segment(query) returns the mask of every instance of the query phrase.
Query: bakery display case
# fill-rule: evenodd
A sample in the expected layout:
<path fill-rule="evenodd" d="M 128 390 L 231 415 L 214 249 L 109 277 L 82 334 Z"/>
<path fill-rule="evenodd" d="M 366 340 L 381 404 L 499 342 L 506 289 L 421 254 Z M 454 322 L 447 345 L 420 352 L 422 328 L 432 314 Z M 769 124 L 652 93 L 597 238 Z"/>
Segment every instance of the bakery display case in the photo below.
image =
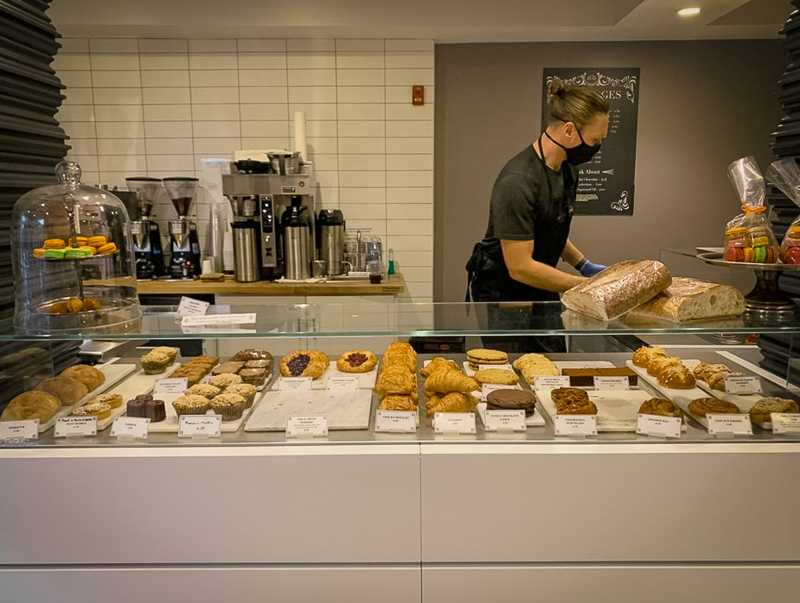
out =
<path fill-rule="evenodd" d="M 1 420 L 0 474 L 8 486 L 0 500 L 0 514 L 16 519 L 4 529 L 11 546 L 0 551 L 0 583 L 20 600 L 32 600 L 58 588 L 67 601 L 99 601 L 112 589 L 132 601 L 148 596 L 150 585 L 202 601 L 255 599 L 267 591 L 280 600 L 329 601 L 332 593 L 347 601 L 481 601 L 495 594 L 522 601 L 534 592 L 561 600 L 628 601 L 648 588 L 665 600 L 707 601 L 708 587 L 727 601 L 752 601 L 753 585 L 770 583 L 771 601 L 786 601 L 800 575 L 800 529 L 790 522 L 752 532 L 745 519 L 768 502 L 771 509 L 791 509 L 800 494 L 800 435 L 793 428 L 794 406 L 774 407 L 787 417 L 782 434 L 755 405 L 762 400 L 800 401 L 794 343 L 800 319 L 786 318 L 771 325 L 745 316 L 679 323 L 644 314 L 599 320 L 552 302 L 526 304 L 401 303 L 361 302 L 209 308 L 202 315 L 176 315 L 176 307 L 144 307 L 139 332 L 88 336 L 67 331 L 46 335 L 16 333 L 11 323 L 0 331 L 0 372 L 5 410 L 22 394 L 24 412 L 41 412 L 35 439 L 11 435 Z M 55 490 L 76 509 L 92 508 L 92 535 L 81 520 L 45 526 Z M 782 367 L 765 363 L 760 341 L 771 338 L 787 340 L 790 354 Z M 679 433 L 640 429 L 640 415 L 679 419 Z M 706 418 L 715 403 L 736 405 L 736 430 Z M 644 355 L 673 370 L 661 382 L 642 365 Z M 95 365 L 85 359 L 89 339 L 110 349 Z M 90 419 L 95 433 L 64 430 L 69 418 Z M 125 432 L 139 421 L 145 430 Z"/>
<path fill-rule="evenodd" d="M 80 181 L 81 169 L 75 162 L 62 162 L 55 168 L 60 183 L 33 190 L 20 197 L 13 209 L 11 235 L 12 261 L 15 286 L 15 304 L 14 327 L 20 334 L 54 335 L 59 333 L 92 334 L 113 332 L 126 333 L 138 330 L 140 319 L 131 231 L 127 211 L 123 203 L 108 191 L 84 185 Z"/>

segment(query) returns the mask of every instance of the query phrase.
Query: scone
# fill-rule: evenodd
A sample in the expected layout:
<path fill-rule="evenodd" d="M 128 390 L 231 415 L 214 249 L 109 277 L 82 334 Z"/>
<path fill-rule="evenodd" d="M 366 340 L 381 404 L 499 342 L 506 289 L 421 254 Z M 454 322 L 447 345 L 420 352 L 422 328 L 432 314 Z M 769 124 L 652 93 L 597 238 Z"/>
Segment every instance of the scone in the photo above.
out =
<path fill-rule="evenodd" d="M 105 379 L 104 373 L 94 367 L 86 365 L 73 365 L 61 372 L 60 376 L 73 378 L 82 382 L 90 392 L 104 383 Z"/>
<path fill-rule="evenodd" d="M 44 391 L 29 391 L 18 395 L 10 401 L 0 416 L 0 420 L 5 421 L 28 420 L 39 419 L 40 423 L 45 423 L 51 419 L 62 406 L 58 398 Z"/>
<path fill-rule="evenodd" d="M 752 422 L 759 423 L 764 423 L 771 422 L 771 413 L 798 413 L 800 410 L 797 403 L 793 400 L 776 397 L 765 397 L 756 402 L 749 412 Z"/>
<path fill-rule="evenodd" d="M 693 415 L 704 417 L 708 414 L 736 414 L 740 413 L 740 409 L 733 403 L 723 400 L 711 397 L 705 397 L 694 400 L 689 404 L 688 409 L 689 413 Z"/>
<path fill-rule="evenodd" d="M 353 350 L 343 353 L 337 360 L 337 369 L 343 372 L 350 373 L 363 373 L 374 369 L 377 364 L 377 358 L 374 353 L 368 350 Z"/>
<path fill-rule="evenodd" d="M 519 378 L 513 371 L 506 369 L 480 369 L 475 372 L 474 378 L 478 383 L 483 384 L 485 383 L 492 384 L 513 385 L 519 382 Z"/>
<path fill-rule="evenodd" d="M 656 415 L 670 417 L 682 417 L 684 412 L 673 402 L 667 399 L 651 398 L 643 403 L 639 409 L 638 413 L 641 414 Z"/>
<path fill-rule="evenodd" d="M 60 400 L 62 406 L 71 406 L 88 394 L 88 388 L 80 381 L 70 377 L 65 377 L 59 376 L 46 379 L 39 384 L 36 389 L 40 391 L 44 391 L 53 395 Z"/>

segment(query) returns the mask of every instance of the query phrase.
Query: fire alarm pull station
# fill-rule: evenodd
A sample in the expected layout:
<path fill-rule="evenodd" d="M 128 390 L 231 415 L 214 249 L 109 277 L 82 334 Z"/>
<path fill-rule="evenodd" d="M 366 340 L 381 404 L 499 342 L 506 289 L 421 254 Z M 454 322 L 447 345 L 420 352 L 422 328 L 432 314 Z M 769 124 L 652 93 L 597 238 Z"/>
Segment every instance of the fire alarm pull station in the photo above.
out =
<path fill-rule="evenodd" d="M 424 85 L 412 85 L 412 106 L 421 106 L 425 104 L 424 95 Z"/>

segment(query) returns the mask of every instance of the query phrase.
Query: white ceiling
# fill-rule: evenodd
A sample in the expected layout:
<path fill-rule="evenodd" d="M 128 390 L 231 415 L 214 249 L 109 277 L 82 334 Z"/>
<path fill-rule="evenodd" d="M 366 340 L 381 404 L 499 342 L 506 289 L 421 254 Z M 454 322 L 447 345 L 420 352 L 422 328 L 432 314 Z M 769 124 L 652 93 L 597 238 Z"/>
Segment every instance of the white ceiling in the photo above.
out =
<path fill-rule="evenodd" d="M 59 32 L 66 37 L 163 37 L 218 38 L 237 37 L 417 38 L 432 39 L 440 43 L 477 42 L 664 40 L 776 38 L 793 8 L 788 0 L 408 0 L 402 2 L 385 0 L 227 0 L 223 3 L 203 0 L 54 0 L 49 12 Z M 686 5 L 702 7 L 701 16 L 691 19 L 680 19 L 675 12 Z"/>

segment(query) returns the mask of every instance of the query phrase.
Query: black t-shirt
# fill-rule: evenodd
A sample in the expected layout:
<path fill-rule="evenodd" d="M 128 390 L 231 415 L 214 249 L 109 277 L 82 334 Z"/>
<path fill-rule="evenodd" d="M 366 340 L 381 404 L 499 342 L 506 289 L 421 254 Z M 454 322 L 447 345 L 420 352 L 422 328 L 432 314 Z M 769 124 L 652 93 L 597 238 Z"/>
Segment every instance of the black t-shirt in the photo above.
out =
<path fill-rule="evenodd" d="M 546 168 L 531 144 L 507 163 L 496 179 L 491 196 L 489 222 L 483 243 L 496 248 L 498 240 L 534 240 L 533 259 L 554 267 L 558 262 L 568 237 L 577 187 L 577 168 L 564 161 L 559 172 Z M 558 299 L 557 294 L 540 290 L 511 279 L 502 260 L 503 273 L 500 277 L 503 299 L 514 300 L 529 300 Z"/>

